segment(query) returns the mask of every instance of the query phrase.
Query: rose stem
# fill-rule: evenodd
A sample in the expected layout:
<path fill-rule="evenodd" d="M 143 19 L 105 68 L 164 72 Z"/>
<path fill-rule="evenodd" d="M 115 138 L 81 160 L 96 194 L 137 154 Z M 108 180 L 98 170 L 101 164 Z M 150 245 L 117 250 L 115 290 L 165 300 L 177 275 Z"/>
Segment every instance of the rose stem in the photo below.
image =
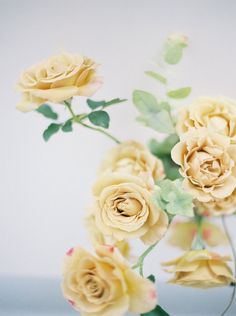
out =
<path fill-rule="evenodd" d="M 158 242 L 155 243 L 147 248 L 142 254 L 139 258 L 137 263 L 133 266 L 131 267 L 134 269 L 139 267 L 139 272 L 142 277 L 143 275 L 143 266 L 145 257 L 154 249 Z"/>
<path fill-rule="evenodd" d="M 225 217 L 226 216 L 222 216 L 222 224 L 226 235 L 230 245 L 233 256 L 234 262 L 234 278 L 236 275 L 236 251 L 233 242 L 226 224 Z M 225 315 L 230 308 L 233 302 L 235 296 L 236 290 L 236 286 L 234 283 L 232 294 L 229 302 L 227 306 L 223 312 L 220 316 L 221 316 Z"/>
<path fill-rule="evenodd" d="M 78 120 L 76 116 L 71 107 L 71 104 L 69 102 L 65 101 L 64 102 L 64 103 L 68 109 L 71 114 L 74 121 L 75 122 L 85 127 L 90 129 L 101 133 L 105 135 L 111 139 L 116 143 L 119 144 L 121 143 L 117 138 L 113 136 L 109 133 L 102 129 L 93 127 L 84 123 L 80 120 Z"/>

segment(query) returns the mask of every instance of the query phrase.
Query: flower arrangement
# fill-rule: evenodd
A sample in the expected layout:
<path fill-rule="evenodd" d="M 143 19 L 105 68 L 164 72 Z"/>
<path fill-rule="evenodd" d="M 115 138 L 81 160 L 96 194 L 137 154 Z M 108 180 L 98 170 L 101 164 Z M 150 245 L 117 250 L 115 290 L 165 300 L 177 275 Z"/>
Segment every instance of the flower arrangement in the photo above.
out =
<path fill-rule="evenodd" d="M 169 283 L 205 289 L 216 287 L 233 285 L 232 298 L 220 316 L 225 315 L 231 306 L 235 293 L 236 257 L 234 247 L 226 226 L 225 217 L 233 214 L 236 209 L 236 101 L 223 97 L 202 97 L 176 110 L 175 100 L 183 101 L 191 92 L 191 88 L 170 89 L 168 85 L 167 70 L 181 61 L 185 49 L 188 45 L 188 39 L 185 35 L 172 34 L 166 40 L 157 71 L 149 70 L 144 73 L 164 87 L 164 95 L 157 99 L 153 94 L 142 90 L 133 90 L 133 102 L 139 113 L 138 122 L 156 131 L 158 139 L 152 139 L 149 143 L 149 148 L 135 140 L 120 141 L 109 132 L 110 117 L 108 111 L 110 107 L 128 100 L 117 98 L 107 101 L 97 101 L 90 99 L 102 84 L 102 79 L 97 73 L 98 64 L 89 58 L 78 55 L 66 54 L 50 58 L 26 70 L 22 75 L 17 87 L 22 93 L 22 99 L 17 108 L 23 112 L 36 111 L 52 121 L 43 133 L 44 140 L 48 141 L 52 136 L 60 131 L 66 133 L 72 132 L 74 124 L 99 132 L 110 138 L 115 144 L 100 166 L 97 179 L 92 189 L 92 203 L 86 215 L 86 223 L 95 251 L 94 255 L 79 246 L 67 250 L 64 262 L 62 288 L 65 298 L 83 316 L 121 316 L 128 312 L 149 316 L 163 316 L 170 315 L 158 303 L 154 275 L 144 276 L 144 260 L 165 236 L 167 231 L 171 230 L 170 244 L 184 250 L 183 256 L 162 264 L 173 276 Z M 230 257 L 215 253 L 211 248 L 228 242 L 232 249 L 234 264 L 234 273 L 228 264 Z M 147 248 L 134 262 L 131 253 L 130 240 L 140 239 Z M 75 113 L 74 105 L 80 97 L 85 99 L 89 110 L 85 113 Z M 64 106 L 68 111 L 68 118 L 60 123 L 56 107 Z M 211 217 L 221 217 L 225 233 L 211 221 Z"/>

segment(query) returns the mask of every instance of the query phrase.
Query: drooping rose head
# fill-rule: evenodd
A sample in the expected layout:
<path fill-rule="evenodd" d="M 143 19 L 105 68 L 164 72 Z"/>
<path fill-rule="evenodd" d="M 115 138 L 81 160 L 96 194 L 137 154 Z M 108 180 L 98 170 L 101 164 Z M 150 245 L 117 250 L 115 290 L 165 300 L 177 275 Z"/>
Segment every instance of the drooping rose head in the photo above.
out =
<path fill-rule="evenodd" d="M 223 286 L 229 285 L 231 282 L 235 281 L 233 275 L 231 268 L 227 265 L 227 261 L 231 259 L 227 256 L 224 257 L 214 253 L 207 250 L 194 250 L 187 252 L 182 256 L 178 258 L 168 262 L 163 263 L 163 266 L 173 266 L 173 268 L 166 270 L 167 272 L 174 273 L 174 277 L 168 282 L 171 283 L 189 287 L 203 288 L 204 289 Z"/>
<path fill-rule="evenodd" d="M 217 198 L 221 199 L 227 197 L 232 193 L 236 186 L 236 146 L 230 144 L 230 139 L 227 137 L 211 131 L 205 128 L 201 128 L 190 131 L 180 136 L 180 142 L 175 145 L 171 152 L 172 158 L 180 167 L 180 172 L 184 179 L 183 184 L 188 191 L 199 201 L 206 202 L 213 200 Z"/>
<path fill-rule="evenodd" d="M 161 160 L 153 156 L 148 149 L 143 145 L 135 141 L 127 141 L 120 144 L 111 150 L 108 154 L 101 166 L 100 172 L 122 172 L 130 174 L 136 176 L 140 176 L 143 178 L 151 178 L 155 181 L 156 180 L 160 180 L 164 178 L 164 168 Z"/>
<path fill-rule="evenodd" d="M 157 300 L 155 285 L 150 281 L 138 275 L 129 267 L 121 256 L 117 253 L 115 248 L 111 246 L 101 246 L 96 249 L 96 256 L 91 254 L 79 247 L 70 251 L 66 257 L 63 272 L 63 279 L 62 288 L 65 298 L 72 304 L 75 309 L 79 311 L 81 316 L 122 316 L 128 311 L 139 314 L 145 313 L 151 311 L 155 307 Z"/>
<path fill-rule="evenodd" d="M 231 100 L 224 97 L 210 98 L 202 97 L 197 99 L 189 106 L 182 108 L 179 113 L 176 127 L 179 135 L 183 134 L 191 129 L 195 129 L 203 127 L 206 127 L 214 132 L 216 132 L 231 138 L 231 142 L 236 143 L 236 101 Z"/>
<path fill-rule="evenodd" d="M 170 226 L 170 230 L 171 234 L 169 239 L 170 245 L 178 247 L 184 250 L 189 250 L 192 244 L 196 237 L 197 233 L 197 223 L 191 220 L 189 221 L 181 221 L 183 222 L 176 221 Z M 202 238 L 205 244 L 211 247 L 215 247 L 227 243 L 227 239 L 225 235 L 221 229 L 216 225 L 208 221 L 204 220 L 201 226 L 202 234 Z"/>
<path fill-rule="evenodd" d="M 155 205 L 152 200 L 152 194 L 148 189 L 146 183 L 141 178 L 132 176 L 128 174 L 114 173 L 106 173 L 100 177 L 94 186 L 93 191 L 96 201 L 92 209 L 98 229 L 102 231 L 104 234 L 109 235 L 118 240 L 121 240 L 131 238 L 139 238 L 146 244 L 152 244 L 161 239 L 167 230 L 168 224 L 168 218 L 167 214 Z"/>
<path fill-rule="evenodd" d="M 215 216 L 230 215 L 236 212 L 236 188 L 232 193 L 232 194 L 222 199 L 214 199 L 213 201 L 205 202 L 206 203 L 197 201 L 195 204 L 196 204 L 198 214 L 205 216 Z"/>
<path fill-rule="evenodd" d="M 54 56 L 28 69 L 22 74 L 19 82 L 18 83 L 18 88 L 22 93 L 22 99 L 17 108 L 22 111 L 25 112 L 37 109 L 41 105 L 46 102 L 60 103 L 74 96 L 92 96 L 102 84 L 101 77 L 97 77 L 96 70 L 98 65 L 92 60 L 86 57 L 83 57 L 79 55 L 74 55 L 65 53 L 65 54 Z"/>

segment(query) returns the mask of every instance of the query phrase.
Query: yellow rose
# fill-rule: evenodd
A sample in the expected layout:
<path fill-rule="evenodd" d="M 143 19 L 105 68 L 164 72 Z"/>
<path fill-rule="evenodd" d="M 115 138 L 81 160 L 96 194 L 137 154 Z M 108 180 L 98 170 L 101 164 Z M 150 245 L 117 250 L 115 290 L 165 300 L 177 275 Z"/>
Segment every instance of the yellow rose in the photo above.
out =
<path fill-rule="evenodd" d="M 141 178 L 126 174 L 112 173 L 105 173 L 94 185 L 93 191 L 96 201 L 92 209 L 98 229 L 106 235 L 109 235 L 118 240 L 122 240 L 130 238 L 139 238 L 146 244 L 152 244 L 161 239 L 167 230 L 168 224 L 168 218 L 167 214 L 156 206 L 152 200 L 152 194 L 148 189 L 146 183 Z"/>
<path fill-rule="evenodd" d="M 227 197 L 222 199 L 215 199 L 215 200 L 204 203 L 205 202 L 196 202 L 197 211 L 200 215 L 207 216 L 215 216 L 230 215 L 236 212 L 236 189 L 235 189 L 230 196 Z"/>
<path fill-rule="evenodd" d="M 182 135 L 181 134 L 180 142 L 173 147 L 171 154 L 173 161 L 177 164 L 181 166 L 180 171 L 181 175 L 184 177 L 183 184 L 186 189 L 198 200 L 204 202 L 220 198 L 224 198 L 230 195 L 236 187 L 236 166 L 235 162 L 236 156 L 236 145 L 231 145 L 228 137 L 212 132 L 205 128 L 198 128 L 200 129 L 192 130 Z"/>
<path fill-rule="evenodd" d="M 59 103 L 74 96 L 92 96 L 102 84 L 101 78 L 96 76 L 96 69 L 98 65 L 91 59 L 79 55 L 63 54 L 58 56 L 54 56 L 26 70 L 22 75 L 18 84 L 18 88 L 22 93 L 22 99 L 17 108 L 22 111 L 25 112 L 37 109 L 41 105 L 46 102 Z"/>
<path fill-rule="evenodd" d="M 79 311 L 81 316 L 123 316 L 127 311 L 139 314 L 148 312 L 155 308 L 157 302 L 157 298 L 155 286 L 152 282 L 138 275 L 129 267 L 121 256 L 116 251 L 114 247 L 110 246 L 101 246 L 96 249 L 96 256 L 92 255 L 80 247 L 68 250 L 63 271 L 63 280 L 62 287 L 65 298 L 72 304 L 75 309 Z"/>
<path fill-rule="evenodd" d="M 161 160 L 154 157 L 146 147 L 139 143 L 135 141 L 127 141 L 117 146 L 110 151 L 101 166 L 100 172 L 121 172 L 128 173 L 135 176 L 140 176 L 143 178 L 147 178 L 151 177 L 154 181 L 156 180 L 160 180 L 164 178 L 164 168 Z"/>
<path fill-rule="evenodd" d="M 197 232 L 197 226 L 196 222 L 192 221 L 188 221 L 186 222 L 174 222 L 170 227 L 171 237 L 170 235 L 169 241 L 172 246 L 178 247 L 184 250 L 190 250 L 192 243 L 196 236 Z M 218 246 L 227 242 L 227 238 L 220 228 L 212 223 L 203 220 L 202 227 L 202 239 L 208 246 L 213 247 Z"/>
<path fill-rule="evenodd" d="M 210 288 L 224 286 L 228 285 L 235 280 L 233 276 L 231 268 L 225 263 L 231 258 L 227 256 L 221 256 L 207 250 L 193 250 L 186 253 L 182 256 L 174 260 L 162 264 L 165 266 L 172 266 L 174 267 L 166 272 L 174 273 L 174 277 L 168 282 L 171 283 L 186 286 L 200 288 Z"/>
<path fill-rule="evenodd" d="M 176 124 L 177 131 L 180 135 L 192 129 L 200 128 L 201 127 L 205 127 L 230 138 L 233 143 L 236 143 L 236 101 L 235 101 L 222 97 L 212 98 L 202 97 L 197 99 L 189 106 L 182 108 L 178 116 L 177 126 Z"/>
<path fill-rule="evenodd" d="M 114 245 L 121 253 L 125 258 L 130 259 L 130 247 L 129 243 L 125 240 L 118 241 L 113 239 L 111 236 L 106 236 L 100 231 L 98 229 L 95 222 L 95 217 L 91 214 L 90 216 L 86 218 L 87 229 L 88 229 L 91 240 L 92 243 L 95 248 L 100 245 L 106 245 L 104 244 Z"/>

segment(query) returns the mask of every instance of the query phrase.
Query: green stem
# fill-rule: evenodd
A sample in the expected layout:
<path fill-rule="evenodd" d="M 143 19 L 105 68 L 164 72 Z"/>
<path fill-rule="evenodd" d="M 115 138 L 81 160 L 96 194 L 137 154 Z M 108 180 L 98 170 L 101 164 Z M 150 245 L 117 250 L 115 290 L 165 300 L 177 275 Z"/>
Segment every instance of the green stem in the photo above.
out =
<path fill-rule="evenodd" d="M 200 250 L 205 249 L 205 245 L 203 240 L 202 237 L 202 231 L 203 217 L 195 213 L 195 220 L 197 227 L 197 231 L 196 236 L 193 241 L 191 249 L 192 248 L 194 250 Z"/>
<path fill-rule="evenodd" d="M 139 267 L 139 272 L 142 277 L 143 275 L 143 267 L 144 261 L 146 257 L 155 247 L 158 243 L 157 241 L 156 243 L 155 243 L 147 248 L 142 254 L 139 258 L 138 261 L 132 268 L 135 269 Z"/>
<path fill-rule="evenodd" d="M 234 278 L 236 275 L 236 251 L 231 237 L 226 224 L 225 217 L 226 216 L 222 216 L 222 224 L 226 235 L 230 245 L 233 257 L 234 263 Z M 236 292 L 236 284 L 234 284 L 233 287 L 233 289 L 230 300 L 222 314 L 219 316 L 224 316 L 230 308 L 234 300 Z"/>
<path fill-rule="evenodd" d="M 106 131 L 102 129 L 93 127 L 82 122 L 83 121 L 80 121 L 76 122 L 83 126 L 90 129 L 101 133 L 105 135 L 111 139 L 118 144 L 122 143 L 116 138 L 112 135 Z"/>
<path fill-rule="evenodd" d="M 83 117 L 82 119 L 79 119 L 78 118 L 72 109 L 70 102 L 64 101 L 64 103 L 68 109 L 70 113 L 71 114 L 74 121 L 75 122 L 85 127 L 94 131 L 96 131 L 105 135 L 114 141 L 115 143 L 120 144 L 121 142 L 115 137 L 106 131 L 102 129 L 94 127 L 82 122 L 83 121 L 81 120 L 86 118 L 87 117 Z"/>

